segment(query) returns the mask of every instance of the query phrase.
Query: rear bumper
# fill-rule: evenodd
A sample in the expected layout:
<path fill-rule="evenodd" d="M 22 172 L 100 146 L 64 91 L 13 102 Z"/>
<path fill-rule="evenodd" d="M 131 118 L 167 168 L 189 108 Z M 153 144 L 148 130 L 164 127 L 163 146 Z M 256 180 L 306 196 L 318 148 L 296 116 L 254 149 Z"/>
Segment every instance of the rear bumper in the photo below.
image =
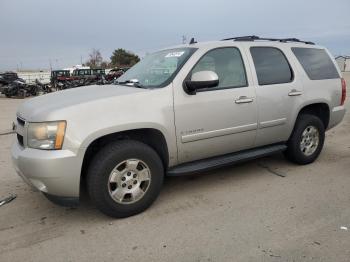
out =
<path fill-rule="evenodd" d="M 346 110 L 344 106 L 338 106 L 333 108 L 330 114 L 330 118 L 328 128 L 329 129 L 334 127 L 342 121 L 346 112 Z"/>
<path fill-rule="evenodd" d="M 50 195 L 68 198 L 78 198 L 79 196 L 81 167 L 82 163 L 82 158 L 69 150 L 56 150 L 50 151 L 24 148 L 15 142 L 11 149 L 12 159 L 16 172 L 22 177 L 24 181 L 35 189 Z"/>

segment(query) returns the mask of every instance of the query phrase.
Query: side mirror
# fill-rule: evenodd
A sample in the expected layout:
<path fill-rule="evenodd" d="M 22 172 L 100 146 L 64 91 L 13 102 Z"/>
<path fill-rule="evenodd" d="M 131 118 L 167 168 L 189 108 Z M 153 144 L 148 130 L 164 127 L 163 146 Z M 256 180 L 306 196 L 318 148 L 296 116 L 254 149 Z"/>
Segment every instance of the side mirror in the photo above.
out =
<path fill-rule="evenodd" d="M 211 71 L 201 71 L 194 73 L 191 78 L 191 80 L 187 80 L 186 79 L 185 84 L 187 91 L 191 94 L 195 94 L 197 89 L 210 88 L 218 86 L 219 82 L 218 76 L 215 72 Z"/>

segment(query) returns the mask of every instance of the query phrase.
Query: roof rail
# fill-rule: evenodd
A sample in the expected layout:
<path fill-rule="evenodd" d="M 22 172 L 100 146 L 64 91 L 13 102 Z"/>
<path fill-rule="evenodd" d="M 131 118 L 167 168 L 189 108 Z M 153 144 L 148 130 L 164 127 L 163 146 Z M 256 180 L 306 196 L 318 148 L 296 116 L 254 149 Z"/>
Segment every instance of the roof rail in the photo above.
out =
<path fill-rule="evenodd" d="M 254 35 L 250 35 L 252 36 L 243 36 L 228 38 L 222 39 L 222 41 L 226 41 L 230 40 L 237 41 L 257 41 L 255 40 L 261 41 L 259 40 L 266 41 L 276 41 L 284 43 L 291 42 L 296 42 L 313 45 L 316 43 L 309 41 L 302 41 L 296 38 L 262 38 L 258 36 Z"/>

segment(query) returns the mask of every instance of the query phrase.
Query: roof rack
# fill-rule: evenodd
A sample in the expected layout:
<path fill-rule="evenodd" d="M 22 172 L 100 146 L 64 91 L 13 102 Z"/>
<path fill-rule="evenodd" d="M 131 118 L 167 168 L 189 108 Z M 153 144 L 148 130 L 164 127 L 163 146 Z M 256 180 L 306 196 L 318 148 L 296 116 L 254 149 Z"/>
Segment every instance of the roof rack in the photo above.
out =
<path fill-rule="evenodd" d="M 302 41 L 296 38 L 280 38 L 282 39 L 276 38 L 262 38 L 258 36 L 254 35 L 250 35 L 252 36 L 243 36 L 228 38 L 223 39 L 220 41 L 226 41 L 230 40 L 237 41 L 257 41 L 255 40 L 261 41 L 259 40 L 266 41 L 275 41 L 284 43 L 291 42 L 296 42 L 313 45 L 316 43 L 309 41 Z"/>

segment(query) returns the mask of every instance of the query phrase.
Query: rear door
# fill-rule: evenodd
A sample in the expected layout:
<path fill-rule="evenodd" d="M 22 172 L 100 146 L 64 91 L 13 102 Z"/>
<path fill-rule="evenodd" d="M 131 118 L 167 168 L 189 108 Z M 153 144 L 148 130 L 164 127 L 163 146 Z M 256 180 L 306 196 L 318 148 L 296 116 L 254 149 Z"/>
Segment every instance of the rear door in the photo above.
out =
<path fill-rule="evenodd" d="M 260 146 L 285 141 L 287 140 L 293 127 L 295 114 L 302 100 L 303 89 L 302 82 L 296 71 L 294 60 L 290 59 L 292 55 L 290 48 L 267 46 L 260 46 L 256 45 L 247 48 L 248 55 L 253 71 L 254 87 L 255 85 L 258 104 L 258 126 L 256 142 L 256 146 Z"/>

